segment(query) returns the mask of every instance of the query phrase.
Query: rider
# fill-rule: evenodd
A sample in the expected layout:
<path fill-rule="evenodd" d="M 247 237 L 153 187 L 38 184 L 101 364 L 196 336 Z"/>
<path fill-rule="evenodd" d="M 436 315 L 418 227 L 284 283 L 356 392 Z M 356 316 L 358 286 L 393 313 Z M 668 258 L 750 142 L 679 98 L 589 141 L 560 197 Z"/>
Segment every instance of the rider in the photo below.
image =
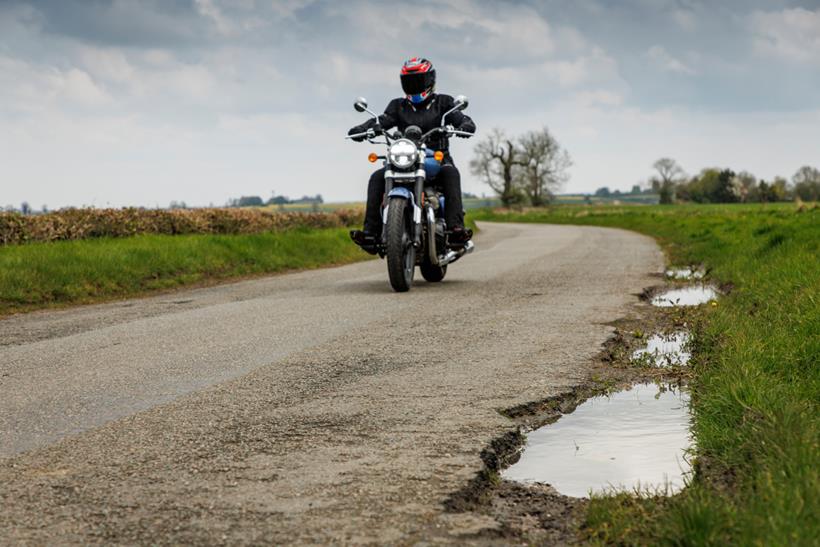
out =
<path fill-rule="evenodd" d="M 426 59 L 414 57 L 403 64 L 400 77 L 405 97 L 393 99 L 379 118 L 379 123 L 384 131 L 396 126 L 403 133 L 408 126 L 415 125 L 425 132 L 440 126 L 443 115 L 454 107 L 455 102 L 452 96 L 435 93 L 436 72 L 431 62 Z M 444 153 L 441 169 L 433 182 L 442 190 L 445 198 L 445 221 L 450 231 L 449 240 L 451 244 L 462 245 L 472 237 L 472 231 L 464 228 L 460 176 L 449 153 L 448 137 L 442 134 L 433 138 L 426 144 L 430 148 Z M 382 228 L 380 208 L 385 190 L 385 166 L 372 174 L 369 181 L 366 212 L 363 231 L 355 231 L 351 234 L 355 242 L 361 245 L 372 244 L 380 239 Z M 476 129 L 473 119 L 456 110 L 447 117 L 446 123 L 461 131 L 474 133 Z M 376 120 L 372 119 L 349 130 L 349 135 L 362 133 L 376 126 Z M 353 139 L 359 141 L 365 140 L 364 136 Z"/>

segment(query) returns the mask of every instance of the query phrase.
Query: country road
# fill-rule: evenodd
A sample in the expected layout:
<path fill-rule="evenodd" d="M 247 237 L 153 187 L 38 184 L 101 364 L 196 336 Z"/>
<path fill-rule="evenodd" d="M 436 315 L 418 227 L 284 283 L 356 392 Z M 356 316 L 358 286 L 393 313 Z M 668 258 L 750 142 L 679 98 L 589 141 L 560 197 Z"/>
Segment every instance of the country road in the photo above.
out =
<path fill-rule="evenodd" d="M 0 321 L 0 544 L 175 544 L 410 543 L 462 541 L 488 522 L 468 513 L 446 513 L 441 504 L 481 470 L 480 450 L 514 425 L 497 410 L 562 393 L 588 378 L 592 359 L 613 329 L 607 324 L 623 316 L 643 288 L 656 283 L 664 258 L 652 239 L 626 231 L 591 227 L 483 224 L 475 253 L 452 265 L 443 284 L 428 284 L 419 278 L 411 293 L 395 294 L 389 288 L 384 262 L 370 261 L 343 267 L 289 274 L 108 304 L 16 316 Z"/>

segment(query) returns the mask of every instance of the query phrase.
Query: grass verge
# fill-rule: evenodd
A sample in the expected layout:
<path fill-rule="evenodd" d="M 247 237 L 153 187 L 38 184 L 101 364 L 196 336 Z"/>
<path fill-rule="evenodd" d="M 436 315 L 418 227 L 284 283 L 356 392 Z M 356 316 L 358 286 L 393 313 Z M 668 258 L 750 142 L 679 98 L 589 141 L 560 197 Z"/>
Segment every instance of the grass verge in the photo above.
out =
<path fill-rule="evenodd" d="M 716 307 L 703 310 L 695 321 L 692 393 L 693 429 L 697 442 L 695 476 L 683 493 L 670 498 L 623 495 L 592 499 L 584 528 L 585 538 L 594 543 L 696 545 L 816 545 L 820 536 L 818 404 L 820 397 L 820 210 L 815 207 L 757 205 L 734 205 L 601 207 L 563 206 L 522 212 L 482 211 L 472 215 L 477 220 L 599 225 L 630 229 L 658 238 L 674 265 L 705 264 L 712 279 L 732 289 Z"/>
<path fill-rule="evenodd" d="M 4 246 L 0 248 L 0 315 L 57 305 L 83 303 L 136 295 L 152 291 L 230 278 L 347 263 L 370 258 L 349 240 L 348 230 L 340 228 L 319 229 L 299 228 L 278 232 L 238 235 L 144 235 L 125 238 L 109 238 Z"/>

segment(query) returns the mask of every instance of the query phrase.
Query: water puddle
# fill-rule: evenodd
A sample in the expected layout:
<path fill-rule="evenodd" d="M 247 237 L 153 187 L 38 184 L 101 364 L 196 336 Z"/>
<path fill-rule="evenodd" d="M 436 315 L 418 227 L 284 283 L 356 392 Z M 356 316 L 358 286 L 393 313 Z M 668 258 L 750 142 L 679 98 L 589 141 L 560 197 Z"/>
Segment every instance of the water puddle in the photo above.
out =
<path fill-rule="evenodd" d="M 683 349 L 689 343 L 689 335 L 685 332 L 677 332 L 668 335 L 657 334 L 650 337 L 645 348 L 636 350 L 633 354 L 633 360 L 643 361 L 647 361 L 653 366 L 659 367 L 680 366 L 686 366 L 691 358 L 691 354 Z"/>
<path fill-rule="evenodd" d="M 716 299 L 719 294 L 715 288 L 709 285 L 695 285 L 693 286 L 670 290 L 653 297 L 651 301 L 652 305 L 660 307 L 687 306 L 694 306 L 706 303 Z"/>
<path fill-rule="evenodd" d="M 685 268 L 674 268 L 666 270 L 665 274 L 667 278 L 683 280 L 702 279 L 705 277 L 705 270 L 698 268 L 689 267 Z"/>
<path fill-rule="evenodd" d="M 689 430 L 689 397 L 687 393 L 652 384 L 639 384 L 627 390 L 607 396 L 595 397 L 581 404 L 573 413 L 563 416 L 556 422 L 530 433 L 520 460 L 501 474 L 504 478 L 516 481 L 548 483 L 565 496 L 586 497 L 591 493 L 610 492 L 614 489 L 675 493 L 684 487 L 684 478 L 691 470 L 685 455 L 692 442 Z"/>

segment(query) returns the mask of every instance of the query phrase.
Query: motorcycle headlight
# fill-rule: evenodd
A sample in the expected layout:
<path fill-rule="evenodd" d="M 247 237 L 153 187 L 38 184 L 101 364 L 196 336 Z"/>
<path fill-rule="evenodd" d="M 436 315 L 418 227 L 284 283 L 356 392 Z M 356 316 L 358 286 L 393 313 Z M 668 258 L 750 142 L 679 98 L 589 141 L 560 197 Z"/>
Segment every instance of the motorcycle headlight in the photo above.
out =
<path fill-rule="evenodd" d="M 406 169 L 412 166 L 416 161 L 418 154 L 416 145 L 412 142 L 406 139 L 402 139 L 395 142 L 390 146 L 389 153 L 389 159 L 392 165 L 400 169 Z"/>

